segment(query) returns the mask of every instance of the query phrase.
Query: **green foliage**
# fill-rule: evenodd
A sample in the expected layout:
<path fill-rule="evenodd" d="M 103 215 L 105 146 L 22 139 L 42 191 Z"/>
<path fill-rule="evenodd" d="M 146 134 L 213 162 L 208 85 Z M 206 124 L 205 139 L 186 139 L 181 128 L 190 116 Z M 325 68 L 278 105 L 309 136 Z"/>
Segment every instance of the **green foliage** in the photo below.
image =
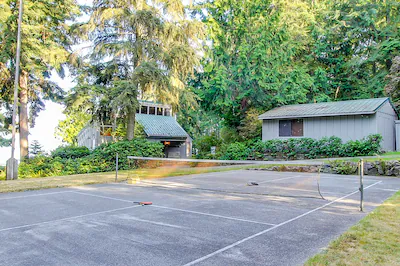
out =
<path fill-rule="evenodd" d="M 274 1 L 255 0 L 251 1 L 225 0 L 212 0 L 201 4 L 198 11 L 207 27 L 210 44 L 202 61 L 203 67 L 191 82 L 194 92 L 200 97 L 199 104 L 204 112 L 220 115 L 223 126 L 236 129 L 244 139 L 250 139 L 245 129 L 249 128 L 247 112 L 254 108 L 264 112 L 278 106 L 290 104 L 382 97 L 386 85 L 386 91 L 396 102 L 400 101 L 398 72 L 399 68 L 398 57 L 400 53 L 400 5 L 398 0 L 379 1 L 357 0 L 309 1 L 305 0 L 297 1 L 278 0 Z"/>
<path fill-rule="evenodd" d="M 239 135 L 239 136 L 245 140 L 248 140 L 261 139 L 262 129 L 262 120 L 259 120 L 258 117 L 261 113 L 261 112 L 254 108 L 250 108 L 245 114 L 244 119 L 240 122 L 240 126 L 238 127 Z"/>
<path fill-rule="evenodd" d="M 220 134 L 222 141 L 226 144 L 242 141 L 242 140 L 236 128 L 228 126 L 225 126 L 221 128 Z"/>
<path fill-rule="evenodd" d="M 141 124 L 137 122 L 135 123 L 134 136 L 137 138 L 145 138 L 147 136 L 144 130 L 143 124 L 142 126 Z"/>
<path fill-rule="evenodd" d="M 90 154 L 90 150 L 86 147 L 68 146 L 61 146 L 51 152 L 51 157 L 54 158 L 58 157 L 64 159 L 72 159 L 81 158 L 89 155 Z"/>
<path fill-rule="evenodd" d="M 36 156 L 40 154 L 43 154 L 44 150 L 43 151 L 43 146 L 36 140 L 32 141 L 32 142 L 30 146 L 30 151 L 29 151 L 31 155 Z"/>
<path fill-rule="evenodd" d="M 59 121 L 57 128 L 55 130 L 55 136 L 60 137 L 62 141 L 71 145 L 77 145 L 77 137 L 79 133 L 87 124 L 90 120 L 90 115 L 86 113 L 71 108 L 64 111 L 67 117 L 63 120 Z"/>
<path fill-rule="evenodd" d="M 216 152 L 218 152 L 220 147 L 222 143 L 222 140 L 218 138 L 215 134 L 211 134 L 211 135 L 202 136 L 197 138 L 193 143 L 193 148 L 197 149 L 198 152 L 197 157 L 202 158 L 212 158 L 211 151 L 211 147 L 215 146 L 217 148 Z"/>
<path fill-rule="evenodd" d="M 392 65 L 389 71 L 389 73 L 385 78 L 388 83 L 386 84 L 385 91 L 392 99 L 394 104 L 395 105 L 397 110 L 400 111 L 399 106 L 400 108 L 400 56 L 396 56 L 393 60 Z"/>
<path fill-rule="evenodd" d="M 80 9 L 75 0 L 52 1 L 48 0 L 39 1 L 23 1 L 24 6 L 21 24 L 21 54 L 19 83 L 19 120 L 21 156 L 28 154 L 28 146 L 24 144 L 28 142 L 28 112 L 29 114 L 29 126 L 34 127 L 35 119 L 40 111 L 44 110 L 45 106 L 44 99 L 58 101 L 63 98 L 64 90 L 49 78 L 55 71 L 63 78 L 65 74 L 64 70 L 70 55 L 70 49 L 73 39 L 68 36 L 72 22 L 80 15 Z M 17 26 L 19 11 L 18 1 L 0 0 L 0 104 L 0 108 L 7 111 L 7 124 L 11 123 L 14 82 L 17 35 Z"/>
<path fill-rule="evenodd" d="M 10 131 L 5 126 L 5 118 L 0 112 L 0 147 L 4 147 L 11 146 L 11 139 L 10 139 L 3 137 L 10 133 Z M 0 80 L 1 78 L 1 73 L 2 71 L 0 67 L 0 69 Z M 0 99 L 0 105 L 1 103 L 1 97 Z"/>
<path fill-rule="evenodd" d="M 4 166 L 0 166 L 0 180 L 5 180 L 6 179 L 5 168 Z"/>
<path fill-rule="evenodd" d="M 151 98 L 156 101 L 171 104 L 177 107 L 182 96 L 186 91 L 185 81 L 192 74 L 195 66 L 199 65 L 198 51 L 202 46 L 198 40 L 202 33 L 202 24 L 197 20 L 188 19 L 188 14 L 182 0 L 153 2 L 145 1 L 113 1 L 98 0 L 88 9 L 89 21 L 76 28 L 76 36 L 80 41 L 93 43 L 93 47 L 85 58 L 78 57 L 76 64 L 79 76 L 77 85 L 68 98 L 68 108 L 75 105 L 90 112 L 93 119 L 107 124 L 114 119 L 120 119 L 126 126 L 126 139 L 132 139 L 134 134 L 135 115 L 138 104 L 138 95 L 143 99 Z"/>
<path fill-rule="evenodd" d="M 11 139 L 7 139 L 2 137 L 1 135 L 0 137 L 0 147 L 6 147 L 11 146 Z"/>
<path fill-rule="evenodd" d="M 355 174 L 357 173 L 358 167 L 357 163 L 352 162 L 348 162 L 336 160 L 331 162 L 330 163 L 331 167 L 334 173 L 346 175 L 350 175 Z"/>
<path fill-rule="evenodd" d="M 228 145 L 226 149 L 220 159 L 225 160 L 246 160 L 248 157 L 250 152 L 249 149 L 245 143 L 237 142 L 236 142 Z"/>
<path fill-rule="evenodd" d="M 382 140 L 382 136 L 378 134 L 374 135 L 371 135 L 361 140 L 351 141 L 349 141 L 343 145 L 339 151 L 339 155 L 343 157 L 367 156 L 372 156 L 381 153 L 380 148 L 380 144 Z"/>
<path fill-rule="evenodd" d="M 57 149 L 49 156 L 39 155 L 20 163 L 19 170 L 19 176 L 23 178 L 26 177 L 34 177 L 53 176 L 100 172 L 112 171 L 115 170 L 115 164 L 116 152 L 119 156 L 119 169 L 129 169 L 129 164 L 127 160 L 127 156 L 163 157 L 164 156 L 162 143 L 148 141 L 144 139 L 135 139 L 131 141 L 122 141 L 114 143 L 101 145 L 91 152 L 87 148 L 81 147 L 61 147 Z M 136 164 L 131 164 L 131 167 L 136 167 Z"/>
<path fill-rule="evenodd" d="M 226 145 L 221 145 L 217 154 L 217 158 L 222 159 L 242 160 L 247 159 L 265 160 L 276 159 L 304 159 L 342 157 L 369 156 L 379 154 L 381 151 L 380 145 L 383 138 L 378 134 L 375 135 L 370 135 L 360 140 L 343 143 L 341 139 L 337 137 L 327 137 L 317 140 L 310 138 L 299 138 L 275 139 L 266 141 L 256 140 L 244 142 L 236 142 Z M 199 153 L 200 158 L 204 157 L 204 153 Z M 208 142 L 214 141 L 209 137 Z"/>

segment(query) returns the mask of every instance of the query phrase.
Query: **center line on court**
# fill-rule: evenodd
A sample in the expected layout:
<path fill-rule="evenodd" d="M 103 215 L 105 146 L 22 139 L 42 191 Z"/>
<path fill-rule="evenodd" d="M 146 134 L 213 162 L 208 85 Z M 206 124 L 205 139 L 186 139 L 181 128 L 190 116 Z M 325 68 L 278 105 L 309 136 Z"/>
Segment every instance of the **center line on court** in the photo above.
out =
<path fill-rule="evenodd" d="M 183 266 L 189 266 L 194 265 L 207 259 L 219 254 L 236 246 L 247 241 L 264 234 L 275 229 L 292 222 L 326 207 L 332 204 L 349 197 L 360 192 L 357 190 L 353 192 L 335 200 L 316 208 L 309 211 L 293 218 L 267 229 L 243 239 L 209 254 L 186 264 Z M 379 181 L 364 188 L 364 190 L 376 185 L 382 182 L 383 181 Z"/>
<path fill-rule="evenodd" d="M 72 220 L 78 218 L 80 218 L 95 215 L 102 214 L 119 211 L 121 210 L 132 209 L 130 208 L 140 207 L 140 205 L 134 205 L 136 206 L 132 206 L 120 208 L 104 211 L 97 212 L 81 215 L 58 219 L 42 222 L 24 225 L 13 227 L 8 228 L 0 229 L 0 232 L 9 231 L 11 230 L 25 228 L 40 225 L 47 224 L 55 222 Z"/>
<path fill-rule="evenodd" d="M 196 214 L 208 216 L 220 218 L 232 220 L 245 222 L 259 224 L 273 226 L 277 225 L 276 224 L 261 222 L 250 220 L 232 217 L 220 215 L 213 214 L 200 212 L 176 208 L 162 206 L 156 205 L 151 205 L 151 207 L 159 208 L 184 212 Z"/>

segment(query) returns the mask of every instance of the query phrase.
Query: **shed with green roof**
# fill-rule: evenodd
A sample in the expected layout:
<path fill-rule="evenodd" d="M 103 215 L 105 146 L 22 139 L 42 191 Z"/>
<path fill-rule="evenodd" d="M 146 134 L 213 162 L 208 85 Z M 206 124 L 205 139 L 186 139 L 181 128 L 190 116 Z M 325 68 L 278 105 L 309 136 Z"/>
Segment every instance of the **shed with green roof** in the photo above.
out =
<path fill-rule="evenodd" d="M 149 101 L 139 100 L 139 106 L 137 109 L 136 118 L 136 122 L 142 126 L 147 139 L 151 141 L 155 141 L 163 143 L 165 156 L 168 158 L 187 158 L 192 156 L 192 139 L 176 120 L 172 113 L 172 108 L 170 105 Z M 94 122 L 89 124 L 79 132 L 77 137 L 78 141 L 78 146 L 85 146 L 92 150 L 101 144 L 115 141 L 117 140 L 113 138 L 111 133 L 117 129 L 116 119 L 112 125 L 108 125 L 105 123 Z"/>
<path fill-rule="evenodd" d="M 173 158 L 186 158 L 191 157 L 192 139 L 187 133 L 179 124 L 174 117 L 170 116 L 143 114 L 138 113 L 136 116 L 136 121 L 142 126 L 148 140 L 155 141 L 159 141 L 163 143 L 165 147 L 165 153 L 166 157 Z"/>
<path fill-rule="evenodd" d="M 291 138 L 308 137 L 318 139 L 324 137 L 335 136 L 339 137 L 344 141 L 361 139 L 371 134 L 379 134 L 383 136 L 382 148 L 387 151 L 395 150 L 395 121 L 399 118 L 389 98 L 374 98 L 368 99 L 306 104 L 288 105 L 275 108 L 259 116 L 259 120 L 263 120 L 262 133 L 262 139 L 267 140 L 279 138 Z"/>

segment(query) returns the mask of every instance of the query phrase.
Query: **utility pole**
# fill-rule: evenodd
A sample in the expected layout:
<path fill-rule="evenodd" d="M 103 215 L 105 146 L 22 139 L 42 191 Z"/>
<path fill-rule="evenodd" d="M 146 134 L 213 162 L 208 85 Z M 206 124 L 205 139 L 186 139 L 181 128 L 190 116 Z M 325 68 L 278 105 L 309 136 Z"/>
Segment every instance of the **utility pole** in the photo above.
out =
<path fill-rule="evenodd" d="M 18 21 L 17 42 L 16 59 L 15 70 L 14 93 L 13 111 L 12 116 L 12 136 L 11 155 L 11 159 L 7 160 L 6 171 L 6 179 L 9 180 L 18 179 L 18 162 L 15 158 L 15 149 L 16 127 L 16 119 L 18 104 L 18 97 L 19 79 L 20 61 L 21 39 L 21 29 L 23 10 L 23 0 L 19 0 L 19 12 Z"/>

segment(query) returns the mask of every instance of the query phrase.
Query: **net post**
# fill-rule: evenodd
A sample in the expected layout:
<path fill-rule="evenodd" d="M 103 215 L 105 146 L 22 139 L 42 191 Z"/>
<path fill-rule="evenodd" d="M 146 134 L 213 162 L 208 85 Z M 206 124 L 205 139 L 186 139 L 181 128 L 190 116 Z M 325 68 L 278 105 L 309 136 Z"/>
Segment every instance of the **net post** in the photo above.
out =
<path fill-rule="evenodd" d="M 118 180 L 118 151 L 116 154 L 116 167 L 115 182 L 119 181 Z"/>
<path fill-rule="evenodd" d="M 359 166 L 359 174 L 360 188 L 359 186 L 360 194 L 360 211 L 363 212 L 363 206 L 364 188 L 363 183 L 364 167 L 364 163 L 363 159 L 360 159 Z"/>

